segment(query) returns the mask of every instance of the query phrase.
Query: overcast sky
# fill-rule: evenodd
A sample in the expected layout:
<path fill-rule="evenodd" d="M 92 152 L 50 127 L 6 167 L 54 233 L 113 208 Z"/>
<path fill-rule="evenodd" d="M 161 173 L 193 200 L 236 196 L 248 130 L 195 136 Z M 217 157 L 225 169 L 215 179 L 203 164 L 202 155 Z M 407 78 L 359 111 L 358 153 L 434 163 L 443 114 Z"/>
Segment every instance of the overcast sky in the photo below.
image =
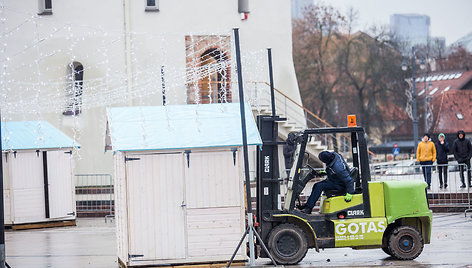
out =
<path fill-rule="evenodd" d="M 358 12 L 358 29 L 366 29 L 370 25 L 389 25 L 390 14 L 401 13 L 412 13 L 428 15 L 431 19 L 430 32 L 431 36 L 445 37 L 447 46 L 472 31 L 472 0 L 313 0 L 316 2 L 322 2 L 333 6 L 344 12 L 350 7 L 354 7 Z"/>

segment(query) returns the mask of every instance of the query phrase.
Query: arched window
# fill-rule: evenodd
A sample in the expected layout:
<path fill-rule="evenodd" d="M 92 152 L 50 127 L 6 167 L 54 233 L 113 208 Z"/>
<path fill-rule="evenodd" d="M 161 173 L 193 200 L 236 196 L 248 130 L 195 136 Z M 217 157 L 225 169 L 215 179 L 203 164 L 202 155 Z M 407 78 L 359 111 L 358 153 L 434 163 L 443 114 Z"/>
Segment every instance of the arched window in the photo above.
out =
<path fill-rule="evenodd" d="M 220 103 L 231 102 L 231 97 L 228 67 L 226 66 L 227 60 L 227 54 L 216 48 L 210 48 L 203 53 L 200 57 L 200 66 L 202 74 L 203 74 L 199 82 L 200 103 Z"/>
<path fill-rule="evenodd" d="M 65 111 L 62 113 L 65 115 L 77 115 L 81 113 L 82 107 L 83 82 L 84 69 L 82 64 L 79 62 L 73 61 L 75 62 L 70 63 L 68 67 L 68 71 L 69 75 L 68 77 L 69 81 L 65 94 L 66 102 Z"/>

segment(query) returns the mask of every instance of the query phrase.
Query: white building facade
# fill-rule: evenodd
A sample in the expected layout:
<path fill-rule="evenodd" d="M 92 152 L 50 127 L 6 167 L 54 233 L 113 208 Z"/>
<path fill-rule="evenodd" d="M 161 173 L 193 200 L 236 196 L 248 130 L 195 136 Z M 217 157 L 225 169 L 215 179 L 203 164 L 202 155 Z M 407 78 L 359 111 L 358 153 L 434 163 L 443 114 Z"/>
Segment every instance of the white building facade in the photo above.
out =
<path fill-rule="evenodd" d="M 238 101 L 234 47 L 233 28 L 240 28 L 245 96 L 256 112 L 260 112 L 269 102 L 267 58 L 266 49 L 271 46 L 274 66 L 274 84 L 286 97 L 278 94 L 277 110 L 281 114 L 296 121 L 295 126 L 300 129 L 306 126 L 303 110 L 296 106 L 287 108 L 287 97 L 302 105 L 292 58 L 291 10 L 290 1 L 278 0 L 238 1 L 204 0 L 163 0 L 159 1 L 129 0 L 74 1 L 60 0 L 28 0 L 22 1 L 4 0 L 0 15 L 2 34 L 0 50 L 0 102 L 2 109 L 2 121 L 21 120 L 46 120 L 81 144 L 81 149 L 76 155 L 76 173 L 87 174 L 113 174 L 113 154 L 103 152 L 106 120 L 105 109 L 110 106 L 140 106 L 169 104 L 173 105 Z"/>

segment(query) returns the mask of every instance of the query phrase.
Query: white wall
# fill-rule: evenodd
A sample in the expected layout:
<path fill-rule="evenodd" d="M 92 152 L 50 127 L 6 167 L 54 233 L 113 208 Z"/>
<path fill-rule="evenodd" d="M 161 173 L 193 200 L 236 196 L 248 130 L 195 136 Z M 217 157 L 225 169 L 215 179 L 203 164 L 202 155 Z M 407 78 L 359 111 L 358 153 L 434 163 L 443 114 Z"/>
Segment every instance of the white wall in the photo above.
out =
<path fill-rule="evenodd" d="M 6 68 L 8 75 L 7 92 L 2 90 L 1 95 L 3 100 L 11 106 L 3 105 L 2 115 L 5 120 L 47 120 L 71 137 L 75 138 L 82 146 L 77 164 L 77 173 L 112 173 L 112 157 L 104 155 L 105 109 L 101 107 L 88 108 L 77 118 L 62 115 L 65 102 L 64 93 L 67 83 L 67 65 L 74 60 L 81 62 L 85 68 L 84 77 L 84 99 L 90 86 L 99 87 L 110 71 L 107 66 L 113 66 L 113 71 L 124 74 L 124 41 L 113 42 L 123 31 L 123 8 L 120 1 L 111 0 L 91 1 L 53 1 L 53 15 L 43 16 L 36 19 L 38 0 L 19 1 L 7 0 L 4 5 L 9 8 L 4 11 L 6 18 L 4 27 L 12 32 L 6 37 L 5 57 L 9 57 Z M 117 88 L 124 82 L 110 79 L 104 86 L 111 88 Z M 105 48 L 106 52 L 98 51 Z"/>
<path fill-rule="evenodd" d="M 36 18 L 38 0 L 5 0 L 7 8 L 3 15 L 6 19 L 3 25 L 9 33 L 5 38 L 4 57 L 0 55 L 0 67 L 7 69 L 7 75 L 0 76 L 0 80 L 5 84 L 6 91 L 2 91 L 0 102 L 3 106 L 2 115 L 5 120 L 45 119 L 78 141 L 82 147 L 76 158 L 76 173 L 113 173 L 112 153 L 104 153 L 105 115 L 105 105 L 162 105 L 159 66 L 164 63 L 169 74 L 185 67 L 185 35 L 211 34 L 232 35 L 232 27 L 240 27 L 242 54 L 251 51 L 260 51 L 255 73 L 250 71 L 247 65 L 242 68 L 247 71 L 246 79 L 268 81 L 267 64 L 264 49 L 271 46 L 273 50 L 274 76 L 276 88 L 284 91 L 288 96 L 301 103 L 292 58 L 290 0 L 263 0 L 251 1 L 249 19 L 242 22 L 237 11 L 237 1 L 205 0 L 160 0 L 160 12 L 144 12 L 145 1 L 137 0 L 124 1 L 106 0 L 97 1 L 89 0 L 76 1 L 58 0 L 53 1 L 53 14 Z M 62 115 L 64 103 L 64 90 L 67 85 L 67 65 L 75 59 L 84 65 L 84 112 L 76 118 Z M 168 104 L 186 104 L 186 90 L 182 76 L 169 79 Z M 128 88 L 127 80 L 125 22 L 125 7 L 129 7 L 130 46 L 128 51 L 131 61 L 130 67 L 132 82 Z M 233 101 L 237 101 L 237 94 L 233 89 Z M 134 101 L 127 100 L 129 95 Z"/>
<path fill-rule="evenodd" d="M 19 224 L 58 220 L 71 220 L 75 219 L 75 205 L 73 181 L 71 157 L 64 150 L 48 151 L 47 153 L 49 192 L 49 205 L 50 217 L 46 219 L 45 204 L 44 179 L 43 166 L 43 155 L 42 151 L 38 153 L 34 150 L 19 150 L 16 154 L 12 152 L 4 153 L 3 161 L 5 209 L 5 224 Z"/>
<path fill-rule="evenodd" d="M 241 147 L 234 159 L 231 148 L 198 148 L 191 151 L 188 163 L 187 156 L 183 151 L 138 152 L 116 153 L 115 158 L 115 185 L 118 250 L 118 255 L 121 260 L 133 264 L 150 264 L 187 263 L 228 260 L 237 245 L 245 230 L 243 173 L 241 163 Z M 245 247 L 243 244 L 235 259 L 245 259 Z M 140 159 L 125 162 L 124 156 Z M 144 256 L 128 259 L 128 254 Z"/>
<path fill-rule="evenodd" d="M 2 157 L 3 171 L 3 185 L 4 193 L 3 191 L 4 197 L 4 216 L 5 224 L 10 224 L 12 223 L 11 210 L 12 212 L 11 203 L 12 205 L 11 198 L 10 173 L 9 168 L 7 164 L 7 160 L 8 161 L 6 157 Z"/>

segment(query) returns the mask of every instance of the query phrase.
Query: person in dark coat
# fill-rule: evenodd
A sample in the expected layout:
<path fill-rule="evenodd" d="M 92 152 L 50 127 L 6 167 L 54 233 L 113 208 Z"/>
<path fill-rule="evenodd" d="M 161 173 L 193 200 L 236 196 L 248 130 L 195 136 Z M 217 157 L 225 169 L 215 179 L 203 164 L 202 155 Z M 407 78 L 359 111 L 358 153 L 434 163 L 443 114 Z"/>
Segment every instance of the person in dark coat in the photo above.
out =
<path fill-rule="evenodd" d="M 296 135 L 293 133 L 289 133 L 286 142 L 283 147 L 283 151 L 285 167 L 287 178 L 290 176 L 290 171 L 293 165 L 294 161 L 294 153 L 296 149 Z"/>
<path fill-rule="evenodd" d="M 354 194 L 354 180 L 350 176 L 349 168 L 342 156 L 335 152 L 323 151 L 318 156 L 321 161 L 326 164 L 325 170 L 327 174 L 327 179 L 321 181 L 314 184 L 311 194 L 302 211 L 305 213 L 310 214 L 317 201 L 321 195 L 324 190 L 336 190 L 345 193 L 345 201 L 348 202 L 352 200 L 352 194 Z"/>
<path fill-rule="evenodd" d="M 466 187 L 465 183 L 464 174 L 464 165 L 460 165 L 465 163 L 467 169 L 468 184 L 470 188 L 471 183 L 471 179 L 470 160 L 472 156 L 472 147 L 471 143 L 469 139 L 465 138 L 465 133 L 463 130 L 459 130 L 457 134 L 457 138 L 453 144 L 452 150 L 454 154 L 455 158 L 460 166 L 460 175 L 462 184 L 461 189 Z"/>
<path fill-rule="evenodd" d="M 438 143 L 436 143 L 437 158 L 438 170 L 439 174 L 440 188 L 447 188 L 448 169 L 447 165 L 448 163 L 448 159 L 447 155 L 449 151 L 449 145 L 445 139 L 445 134 L 441 133 L 438 136 Z M 444 184 L 443 181 L 443 176 L 444 178 Z"/>

